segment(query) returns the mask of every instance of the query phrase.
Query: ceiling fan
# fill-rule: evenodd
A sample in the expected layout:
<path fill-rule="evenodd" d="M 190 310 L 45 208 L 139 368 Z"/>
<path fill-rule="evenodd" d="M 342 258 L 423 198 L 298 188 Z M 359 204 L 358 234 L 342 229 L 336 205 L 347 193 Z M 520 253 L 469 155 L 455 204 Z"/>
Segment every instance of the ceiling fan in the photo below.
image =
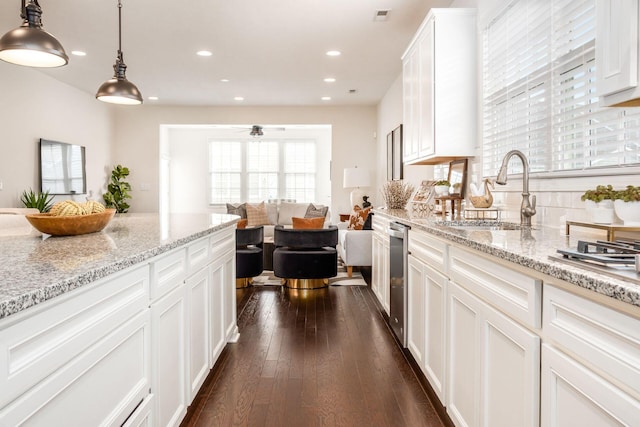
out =
<path fill-rule="evenodd" d="M 249 135 L 255 137 L 259 137 L 264 135 L 263 129 L 266 129 L 276 131 L 285 131 L 286 129 L 285 127 L 271 126 L 253 125 L 250 127 L 237 127 L 241 129 L 246 129 L 250 130 Z"/>

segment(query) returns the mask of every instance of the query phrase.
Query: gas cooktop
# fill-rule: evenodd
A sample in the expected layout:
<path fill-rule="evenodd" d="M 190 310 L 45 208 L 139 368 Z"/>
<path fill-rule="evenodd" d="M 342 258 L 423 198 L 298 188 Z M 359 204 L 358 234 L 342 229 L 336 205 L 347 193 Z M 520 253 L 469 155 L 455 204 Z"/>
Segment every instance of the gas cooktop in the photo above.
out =
<path fill-rule="evenodd" d="M 576 249 L 558 249 L 557 251 L 560 256 L 550 256 L 551 259 L 596 272 L 640 284 L 640 241 L 632 240 L 621 240 L 623 239 L 612 242 L 604 241 L 578 241 Z"/>

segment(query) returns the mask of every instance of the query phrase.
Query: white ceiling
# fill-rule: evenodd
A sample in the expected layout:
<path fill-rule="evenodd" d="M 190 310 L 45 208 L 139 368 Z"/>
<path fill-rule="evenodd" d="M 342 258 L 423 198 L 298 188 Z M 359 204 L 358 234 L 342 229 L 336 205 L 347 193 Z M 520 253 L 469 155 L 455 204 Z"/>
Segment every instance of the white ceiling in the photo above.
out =
<path fill-rule="evenodd" d="M 145 98 L 145 104 L 178 105 L 376 105 L 401 71 L 400 57 L 430 7 L 447 7 L 453 0 L 123 0 L 123 49 L 128 79 L 137 85 Z M 56 36 L 70 56 L 70 63 L 64 67 L 41 71 L 93 95 L 102 82 L 112 77 L 117 48 L 117 0 L 41 0 L 44 29 Z M 20 25 L 20 0 L 2 0 L 0 4 L 0 35 Z M 391 9 L 385 22 L 374 22 L 375 11 Z M 325 51 L 339 49 L 343 54 L 338 57 L 326 57 Z M 203 48 L 214 53 L 209 57 L 199 57 L 195 53 Z M 87 51 L 87 56 L 79 57 L 69 54 L 73 50 Z M 336 83 L 324 83 L 325 76 L 337 78 Z M 146 100 L 150 95 L 159 97 L 158 101 Z M 233 101 L 236 96 L 244 97 L 244 102 Z M 322 96 L 330 96 L 332 101 L 321 101 Z"/>

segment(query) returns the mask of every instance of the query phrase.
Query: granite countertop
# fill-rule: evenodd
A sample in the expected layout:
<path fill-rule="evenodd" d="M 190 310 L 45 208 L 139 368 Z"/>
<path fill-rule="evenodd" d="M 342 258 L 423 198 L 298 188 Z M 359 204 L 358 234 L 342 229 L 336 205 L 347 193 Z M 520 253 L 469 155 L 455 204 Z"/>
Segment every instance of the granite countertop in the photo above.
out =
<path fill-rule="evenodd" d="M 640 308 L 640 285 L 628 280 L 620 279 L 550 259 L 550 256 L 558 255 L 557 249 L 575 249 L 578 239 L 605 239 L 601 232 L 597 234 L 590 230 L 571 229 L 571 236 L 566 236 L 564 230 L 536 225 L 532 227 L 515 230 L 481 230 L 477 228 L 455 228 L 456 222 L 447 222 L 439 221 L 432 217 L 426 218 L 419 213 L 415 214 L 404 210 L 391 210 L 377 209 L 373 212 L 442 238 L 531 269 L 544 274 L 632 305 Z M 497 221 L 460 221 L 459 224 L 470 223 L 495 225 Z"/>
<path fill-rule="evenodd" d="M 30 235 L 14 236 L 0 236 L 0 319 L 55 297 L 180 246 L 233 224 L 237 221 L 238 216 L 222 214 L 172 214 L 162 218 L 157 214 L 118 214 L 103 231 L 79 236 L 53 237 L 42 235 L 35 230 Z"/>

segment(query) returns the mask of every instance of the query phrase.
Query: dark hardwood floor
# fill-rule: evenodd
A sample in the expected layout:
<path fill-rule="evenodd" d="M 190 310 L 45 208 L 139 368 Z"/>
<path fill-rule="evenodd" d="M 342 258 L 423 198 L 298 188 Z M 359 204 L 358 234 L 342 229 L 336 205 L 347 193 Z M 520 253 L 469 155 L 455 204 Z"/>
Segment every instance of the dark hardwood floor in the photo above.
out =
<path fill-rule="evenodd" d="M 253 287 L 238 292 L 240 338 L 237 344 L 228 345 L 191 407 L 183 425 L 190 426 L 443 426 L 441 421 L 386 325 L 370 287 L 345 286 L 309 291 L 298 291 L 277 287 Z"/>

